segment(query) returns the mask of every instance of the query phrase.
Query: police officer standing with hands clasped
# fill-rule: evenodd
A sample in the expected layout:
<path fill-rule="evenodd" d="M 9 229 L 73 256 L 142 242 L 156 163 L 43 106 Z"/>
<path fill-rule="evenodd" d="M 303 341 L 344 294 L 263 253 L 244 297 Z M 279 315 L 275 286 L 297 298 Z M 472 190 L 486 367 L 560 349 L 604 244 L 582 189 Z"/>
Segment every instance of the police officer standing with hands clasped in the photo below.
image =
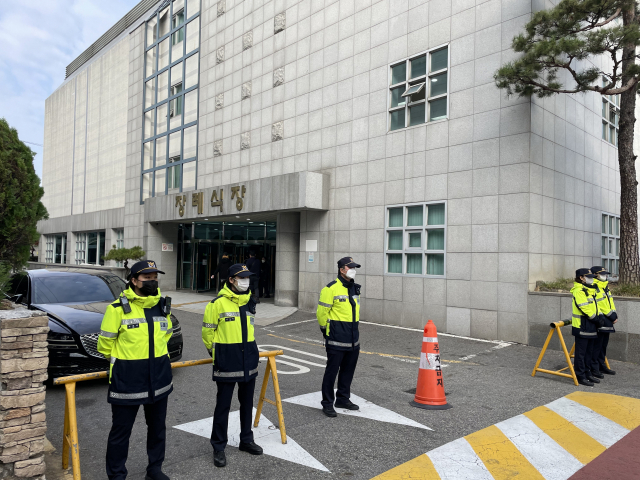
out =
<path fill-rule="evenodd" d="M 602 374 L 615 375 L 616 372 L 608 368 L 605 362 L 608 343 L 610 334 L 615 332 L 614 324 L 617 323 L 617 314 L 612 295 L 608 287 L 608 276 L 611 273 L 607 271 L 601 266 L 593 266 L 590 271 L 596 276 L 594 279 L 594 285 L 598 290 L 596 296 L 596 300 L 599 310 L 603 316 L 604 325 L 598 329 L 598 333 L 594 345 L 591 371 L 593 375 L 598 378 L 605 378 Z"/>
<path fill-rule="evenodd" d="M 359 407 L 350 401 L 350 387 L 354 374 L 360 350 L 359 332 L 358 328 L 360 304 L 360 285 L 355 283 L 356 269 L 361 267 L 349 257 L 344 257 L 338 261 L 339 277 L 322 289 L 317 310 L 317 317 L 321 330 L 324 335 L 327 354 L 327 362 L 322 385 L 322 401 L 323 413 L 329 417 L 337 417 L 334 407 L 334 386 L 337 375 L 338 377 L 337 397 L 335 401 L 335 407 L 358 411 Z"/>
<path fill-rule="evenodd" d="M 227 444 L 228 418 L 235 385 L 238 384 L 238 399 L 240 403 L 240 422 L 241 428 L 239 449 L 254 455 L 262 455 L 263 449 L 255 444 L 251 425 L 255 382 L 258 372 L 259 354 L 254 335 L 255 303 L 250 299 L 249 278 L 252 274 L 245 264 L 236 264 L 231 266 L 224 287 L 214 299 L 207 305 L 203 320 L 202 339 L 213 360 L 213 379 L 218 387 L 210 442 L 214 450 L 214 464 L 217 468 L 226 466 L 225 448 Z"/>
<path fill-rule="evenodd" d="M 108 401 L 112 406 L 112 426 L 108 439 L 106 458 L 106 469 L 109 480 L 124 480 L 127 475 L 126 463 L 130 437 L 139 406 L 143 404 L 147 428 L 147 453 L 149 461 L 145 480 L 166 480 L 170 478 L 161 471 L 165 455 L 166 433 L 166 419 L 168 396 L 173 389 L 171 367 L 167 344 L 172 334 L 172 324 L 170 314 L 170 297 L 162 298 L 158 286 L 158 273 L 165 274 L 156 268 L 155 262 L 149 260 L 135 263 L 131 269 L 130 279 L 119 299 L 108 306 L 102 321 L 97 348 L 110 362 Z"/>

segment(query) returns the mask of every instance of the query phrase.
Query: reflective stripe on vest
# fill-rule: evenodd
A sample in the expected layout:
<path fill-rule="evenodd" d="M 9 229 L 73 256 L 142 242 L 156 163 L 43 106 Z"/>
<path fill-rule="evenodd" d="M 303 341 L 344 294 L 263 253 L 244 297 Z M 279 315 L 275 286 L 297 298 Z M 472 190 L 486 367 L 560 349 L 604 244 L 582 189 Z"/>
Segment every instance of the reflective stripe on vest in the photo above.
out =
<path fill-rule="evenodd" d="M 231 377 L 240 377 L 244 376 L 244 371 L 228 372 L 224 372 L 216 371 L 214 374 L 215 377 L 222 377 L 226 378 Z M 256 374 L 258 372 L 258 368 L 251 370 L 247 373 L 250 375 Z"/>
<path fill-rule="evenodd" d="M 346 301 L 348 299 L 348 295 L 337 295 L 339 296 L 334 296 L 334 301 L 338 300 L 339 301 Z"/>
<path fill-rule="evenodd" d="M 130 393 L 124 393 L 110 392 L 110 397 L 120 399 L 139 399 L 148 398 L 148 392 Z M 170 384 L 155 391 L 154 394 L 156 396 L 160 395 L 166 392 L 173 386 L 172 381 Z"/>
<path fill-rule="evenodd" d="M 335 341 L 329 340 L 326 342 L 330 345 L 341 347 L 348 347 L 357 346 L 361 343 L 359 341 L 354 344 L 350 343 L 337 342 Z"/>
<path fill-rule="evenodd" d="M 223 312 L 219 314 L 219 318 L 223 318 L 228 317 L 226 318 L 231 318 L 234 320 L 236 319 L 232 317 L 238 317 L 240 316 L 240 312 Z"/>
<path fill-rule="evenodd" d="M 106 332 L 108 331 L 101 330 L 100 332 L 100 336 L 102 336 L 106 338 L 116 338 L 118 335 L 118 333 Z"/>
<path fill-rule="evenodd" d="M 146 319 L 144 318 L 134 318 L 130 319 L 122 319 L 121 324 L 124 325 L 129 325 L 147 323 Z"/>
<path fill-rule="evenodd" d="M 214 329 L 214 330 L 218 328 L 218 324 L 206 323 L 203 322 L 203 327 L 205 328 L 209 328 Z"/>
<path fill-rule="evenodd" d="M 320 306 L 328 308 L 331 308 L 332 306 L 333 305 L 329 304 L 319 301 L 318 304 Z"/>

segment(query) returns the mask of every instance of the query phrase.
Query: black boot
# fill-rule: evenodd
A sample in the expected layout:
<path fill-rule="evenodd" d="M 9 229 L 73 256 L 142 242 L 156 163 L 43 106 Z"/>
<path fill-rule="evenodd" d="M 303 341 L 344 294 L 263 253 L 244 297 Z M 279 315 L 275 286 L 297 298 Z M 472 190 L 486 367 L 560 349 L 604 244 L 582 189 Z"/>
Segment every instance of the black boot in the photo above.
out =
<path fill-rule="evenodd" d="M 259 446 L 253 442 L 245 443 L 241 442 L 239 446 L 239 450 L 242 451 L 249 453 L 253 455 L 262 455 L 263 453 L 263 449 Z"/>
<path fill-rule="evenodd" d="M 145 480 L 170 480 L 170 478 L 165 474 L 161 471 L 152 474 L 148 472 L 145 476 Z"/>
<path fill-rule="evenodd" d="M 323 406 L 322 410 L 325 415 L 332 418 L 335 417 L 337 417 L 337 414 L 333 407 L 325 407 Z"/>
<path fill-rule="evenodd" d="M 579 378 L 578 381 L 579 384 L 586 386 L 593 387 L 594 385 L 595 384 L 588 379 L 586 378 Z"/>
<path fill-rule="evenodd" d="M 604 377 L 604 375 L 602 373 L 598 372 L 592 372 L 591 375 L 592 378 L 603 379 Z"/>
<path fill-rule="evenodd" d="M 359 410 L 359 406 L 353 403 L 349 400 L 345 401 L 347 402 L 341 403 L 336 402 L 335 404 L 335 408 L 340 408 L 350 410 Z"/>
<path fill-rule="evenodd" d="M 214 456 L 214 465 L 217 467 L 225 467 L 227 463 L 226 458 L 225 452 L 223 451 L 214 451 L 213 458 Z"/>
<path fill-rule="evenodd" d="M 605 367 L 601 367 L 600 372 L 604 374 L 611 375 L 615 375 L 616 373 L 616 372 L 610 369 Z"/>

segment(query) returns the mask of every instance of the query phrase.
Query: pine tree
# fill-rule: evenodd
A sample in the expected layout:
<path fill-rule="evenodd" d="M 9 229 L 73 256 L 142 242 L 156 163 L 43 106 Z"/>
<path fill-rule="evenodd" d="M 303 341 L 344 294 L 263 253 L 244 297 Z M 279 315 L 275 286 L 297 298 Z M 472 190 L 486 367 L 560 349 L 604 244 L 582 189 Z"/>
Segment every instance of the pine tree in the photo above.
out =
<path fill-rule="evenodd" d="M 4 118 L 0 118 L 0 289 L 3 289 L 11 270 L 23 269 L 29 258 L 31 245 L 38 241 L 39 237 L 36 228 L 37 221 L 48 218 L 47 211 L 41 201 L 44 191 L 40 185 L 40 181 L 34 170 L 33 161 L 34 153 L 23 142 L 19 140 L 17 131 L 9 126 L 8 122 Z"/>
<path fill-rule="evenodd" d="M 536 12 L 525 27 L 525 32 L 514 37 L 512 44 L 514 51 L 521 54 L 519 58 L 502 66 L 494 76 L 497 86 L 511 95 L 545 97 L 560 93 L 573 94 L 592 91 L 605 95 L 620 95 L 620 108 L 618 146 L 618 156 L 621 184 L 621 220 L 620 283 L 640 284 L 638 233 L 637 181 L 633 145 L 636 97 L 640 75 L 640 66 L 636 64 L 636 50 L 640 43 L 640 32 L 638 7 L 634 0 L 562 0 L 554 8 Z M 610 60 L 611 70 L 600 69 L 587 60 L 602 56 Z M 564 85 L 561 76 L 569 79 Z"/>

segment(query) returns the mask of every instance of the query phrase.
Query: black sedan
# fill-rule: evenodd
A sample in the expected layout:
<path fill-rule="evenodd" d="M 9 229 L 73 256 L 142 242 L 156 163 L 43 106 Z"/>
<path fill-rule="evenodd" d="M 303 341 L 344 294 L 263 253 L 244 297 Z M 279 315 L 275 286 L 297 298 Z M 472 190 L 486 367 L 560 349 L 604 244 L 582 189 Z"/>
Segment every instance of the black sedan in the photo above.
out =
<path fill-rule="evenodd" d="M 109 363 L 97 350 L 97 343 L 102 319 L 108 305 L 118 298 L 125 287 L 125 283 L 120 277 L 104 271 L 62 267 L 54 269 L 42 269 L 30 270 L 16 274 L 12 277 L 6 294 L 16 303 L 24 305 L 30 309 L 39 310 L 48 314 L 50 331 L 48 335 L 49 361 L 49 378 L 55 378 L 70 375 L 108 370 Z M 177 319 L 172 313 L 173 334 L 168 344 L 169 357 L 172 362 L 180 360 L 182 356 L 183 342 L 181 327 Z"/>

